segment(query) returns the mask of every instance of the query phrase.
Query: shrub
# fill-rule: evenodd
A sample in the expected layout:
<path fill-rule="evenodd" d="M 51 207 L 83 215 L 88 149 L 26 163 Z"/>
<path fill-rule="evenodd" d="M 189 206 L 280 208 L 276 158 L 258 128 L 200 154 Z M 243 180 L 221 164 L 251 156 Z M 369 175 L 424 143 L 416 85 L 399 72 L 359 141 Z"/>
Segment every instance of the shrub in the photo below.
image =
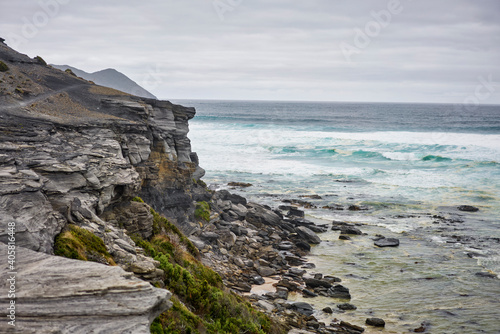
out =
<path fill-rule="evenodd" d="M 0 61 L 0 72 L 6 72 L 10 69 L 9 68 L 3 61 Z"/>
<path fill-rule="evenodd" d="M 42 65 L 47 66 L 47 64 L 43 58 L 39 56 L 36 56 L 34 59 L 36 60 L 38 64 Z"/>
<path fill-rule="evenodd" d="M 172 233 L 178 235 L 180 241 L 194 257 L 200 256 L 198 250 L 187 237 L 185 237 L 183 233 L 173 224 L 164 217 L 151 208 L 150 211 L 153 216 L 153 234 L 158 235 L 161 233 L 165 234 Z"/>
<path fill-rule="evenodd" d="M 115 265 L 115 263 L 106 248 L 103 241 L 99 237 L 88 231 L 75 225 L 69 225 L 67 230 L 61 233 L 55 238 L 54 253 L 59 256 L 86 261 L 90 261 Z"/>
<path fill-rule="evenodd" d="M 195 213 L 195 217 L 199 219 L 203 219 L 203 220 L 208 222 L 210 219 L 210 207 L 208 203 L 204 201 L 200 202 L 199 201 L 196 205 Z"/>

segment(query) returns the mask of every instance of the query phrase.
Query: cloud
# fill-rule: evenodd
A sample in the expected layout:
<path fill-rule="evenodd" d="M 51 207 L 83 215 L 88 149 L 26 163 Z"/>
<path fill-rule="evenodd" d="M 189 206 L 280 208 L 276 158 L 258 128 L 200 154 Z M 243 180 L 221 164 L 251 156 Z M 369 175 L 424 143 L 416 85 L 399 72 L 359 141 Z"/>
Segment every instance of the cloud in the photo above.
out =
<path fill-rule="evenodd" d="M 356 43 L 360 31 L 366 35 L 367 27 L 377 28 L 374 13 L 386 11 L 395 0 L 351 1 L 312 0 L 308 1 L 273 0 L 219 0 L 228 5 L 221 16 L 214 6 L 217 0 L 194 0 L 189 2 L 178 0 L 136 2 L 131 0 L 109 1 L 42 0 L 38 1 L 12 1 L 2 5 L 0 35 L 10 43 L 8 36 L 21 35 L 25 22 L 33 22 L 34 15 L 44 10 L 42 4 L 62 2 L 56 15 L 51 15 L 48 23 L 38 29 L 38 33 L 19 46 L 19 50 L 32 56 L 40 54 L 51 63 L 69 64 L 87 71 L 94 71 L 111 67 L 123 72 L 158 96 L 167 99 L 197 98 L 230 99 L 317 100 L 448 102 L 458 103 L 474 92 L 480 77 L 492 75 L 493 81 L 500 82 L 500 2 L 493 0 L 478 2 L 465 0 L 421 1 L 399 0 L 400 13 L 392 14 L 389 23 L 372 32 L 368 43 Z M 342 42 L 357 48 L 348 61 L 340 46 Z M 500 103 L 500 84 L 495 90 L 484 103 Z"/>

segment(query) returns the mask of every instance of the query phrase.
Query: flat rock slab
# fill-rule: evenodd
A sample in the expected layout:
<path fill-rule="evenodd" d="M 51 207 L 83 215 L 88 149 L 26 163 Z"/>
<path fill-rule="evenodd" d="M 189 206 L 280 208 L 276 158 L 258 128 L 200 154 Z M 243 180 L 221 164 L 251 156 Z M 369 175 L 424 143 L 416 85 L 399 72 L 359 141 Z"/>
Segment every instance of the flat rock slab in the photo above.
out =
<path fill-rule="evenodd" d="M 393 238 L 381 238 L 383 239 L 376 240 L 374 243 L 376 246 L 381 247 L 396 247 L 400 245 L 399 239 Z"/>
<path fill-rule="evenodd" d="M 16 250 L 16 332 L 28 334 L 65 333 L 81 334 L 94 333 L 150 333 L 150 324 L 157 315 L 171 307 L 169 290 L 155 288 L 149 283 L 139 279 L 119 267 L 107 266 L 92 262 L 79 261 L 32 251 L 18 246 Z M 6 333 L 10 327 L 6 321 L 0 321 L 0 333 Z M 0 267 L 7 273 L 7 256 L 1 256 Z M 0 281 L 0 290 L 9 291 L 7 279 Z M 0 304 L 8 305 L 10 301 L 5 294 L 0 295 Z M 7 246 L 0 242 L 0 254 L 7 254 Z M 2 313 L 5 319 L 5 309 Z"/>

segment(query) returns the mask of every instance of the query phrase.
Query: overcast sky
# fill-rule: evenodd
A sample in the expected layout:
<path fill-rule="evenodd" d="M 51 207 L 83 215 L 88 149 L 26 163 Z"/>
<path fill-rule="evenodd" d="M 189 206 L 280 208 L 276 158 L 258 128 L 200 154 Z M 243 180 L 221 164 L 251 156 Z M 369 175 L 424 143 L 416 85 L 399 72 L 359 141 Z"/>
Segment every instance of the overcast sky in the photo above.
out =
<path fill-rule="evenodd" d="M 118 69 L 162 99 L 214 99 L 411 102 L 435 102 L 500 104 L 500 0 L 358 0 L 151 0 L 143 1 L 121 0 L 30 0 L 16 1 L 0 0 L 0 37 L 5 38 L 7 44 L 30 56 L 40 55 L 49 63 L 70 65 L 89 72 L 110 68 Z"/>

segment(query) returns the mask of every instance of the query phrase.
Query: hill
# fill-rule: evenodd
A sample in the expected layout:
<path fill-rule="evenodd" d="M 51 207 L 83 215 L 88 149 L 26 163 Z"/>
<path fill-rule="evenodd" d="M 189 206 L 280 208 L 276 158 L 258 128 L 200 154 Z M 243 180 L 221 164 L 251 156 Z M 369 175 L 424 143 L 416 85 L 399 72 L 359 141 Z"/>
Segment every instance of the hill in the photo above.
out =
<path fill-rule="evenodd" d="M 147 98 L 157 99 L 155 96 L 124 74 L 114 69 L 110 68 L 95 72 L 89 73 L 74 67 L 67 65 L 50 65 L 63 71 L 69 69 L 77 76 L 87 80 L 92 81 L 99 85 L 112 88 L 134 95 Z"/>

